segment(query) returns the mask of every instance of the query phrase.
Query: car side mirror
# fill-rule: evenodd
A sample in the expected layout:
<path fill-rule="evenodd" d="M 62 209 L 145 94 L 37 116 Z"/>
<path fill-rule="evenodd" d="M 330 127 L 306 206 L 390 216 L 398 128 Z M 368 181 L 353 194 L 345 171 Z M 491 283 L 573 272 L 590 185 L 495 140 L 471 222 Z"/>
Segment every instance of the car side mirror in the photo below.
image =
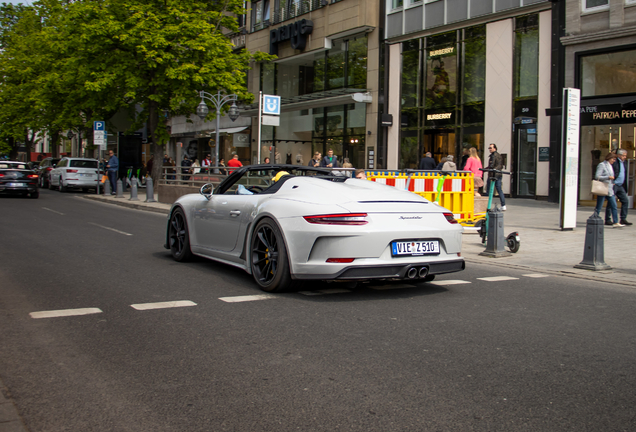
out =
<path fill-rule="evenodd" d="M 208 201 L 213 194 L 213 188 L 212 184 L 208 184 L 210 183 L 203 185 L 200 190 L 200 194 L 204 196 Z"/>

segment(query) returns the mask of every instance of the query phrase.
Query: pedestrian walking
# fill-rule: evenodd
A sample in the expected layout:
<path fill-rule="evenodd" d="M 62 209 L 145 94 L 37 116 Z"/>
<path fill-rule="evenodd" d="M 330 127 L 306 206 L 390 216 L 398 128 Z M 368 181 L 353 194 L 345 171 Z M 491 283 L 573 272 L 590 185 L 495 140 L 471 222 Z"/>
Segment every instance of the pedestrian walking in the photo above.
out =
<path fill-rule="evenodd" d="M 498 153 L 496 144 L 492 143 L 489 146 L 489 152 L 490 152 L 488 168 L 490 169 L 501 170 L 503 169 L 503 160 L 502 156 Z M 501 204 L 501 210 L 506 211 L 505 199 L 504 194 L 502 188 L 502 173 L 494 173 L 490 172 L 488 176 L 488 181 L 490 182 L 492 178 L 495 183 L 495 188 L 499 196 Z"/>
<path fill-rule="evenodd" d="M 446 161 L 442 167 L 442 171 L 447 171 L 445 172 L 452 171 L 456 171 L 457 167 L 454 161 L 454 157 L 453 155 L 449 155 L 446 157 Z"/>
<path fill-rule="evenodd" d="M 118 175 L 119 163 L 118 159 L 115 155 L 113 150 L 109 150 L 109 159 L 106 166 L 109 180 L 111 185 L 111 194 L 115 196 L 117 189 L 117 179 Z"/>
<path fill-rule="evenodd" d="M 596 180 L 603 182 L 608 186 L 608 196 L 597 195 L 597 204 L 595 210 L 596 214 L 600 215 L 605 199 L 607 198 L 609 208 L 611 212 L 613 220 L 613 227 L 618 228 L 624 227 L 625 225 L 619 222 L 616 199 L 614 188 L 614 181 L 615 179 L 614 170 L 612 166 L 617 159 L 617 155 L 613 153 L 609 153 L 605 158 L 605 160 L 598 165 L 595 175 Z"/>
<path fill-rule="evenodd" d="M 627 157 L 627 151 L 624 149 L 618 149 L 616 153 L 617 157 L 614 163 L 611 164 L 615 175 L 613 191 L 617 200 L 621 202 L 620 218 L 619 223 L 628 226 L 633 224 L 627 221 L 629 202 L 625 187 L 627 178 L 624 162 Z M 613 225 L 610 219 L 610 206 L 607 205 L 605 215 L 605 225 Z"/>
<path fill-rule="evenodd" d="M 475 195 L 480 197 L 483 192 L 482 188 L 484 187 L 483 175 L 483 171 L 480 171 L 483 167 L 481 160 L 475 147 L 471 147 L 469 150 L 469 157 L 466 162 L 464 169 L 466 171 L 472 171 L 474 178 L 474 183 Z"/>
<path fill-rule="evenodd" d="M 437 166 L 437 164 L 435 160 L 430 152 L 426 152 L 424 156 L 425 157 L 422 157 L 419 163 L 418 168 L 420 170 L 435 170 Z"/>
<path fill-rule="evenodd" d="M 181 165 L 182 169 L 181 168 L 182 180 L 184 181 L 188 181 L 190 177 L 189 175 L 184 175 L 186 174 L 190 174 L 191 172 L 192 161 L 189 159 L 187 155 L 184 155 Z"/>

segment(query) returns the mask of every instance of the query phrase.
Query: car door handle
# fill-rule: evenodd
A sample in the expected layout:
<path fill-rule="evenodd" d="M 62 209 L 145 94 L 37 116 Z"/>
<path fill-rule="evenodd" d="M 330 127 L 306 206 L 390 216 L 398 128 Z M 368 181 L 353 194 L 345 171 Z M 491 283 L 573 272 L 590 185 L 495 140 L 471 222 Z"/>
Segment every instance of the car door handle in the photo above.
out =
<path fill-rule="evenodd" d="M 231 216 L 235 217 L 240 215 L 241 212 L 238 210 L 234 210 L 230 211 L 230 216 Z"/>

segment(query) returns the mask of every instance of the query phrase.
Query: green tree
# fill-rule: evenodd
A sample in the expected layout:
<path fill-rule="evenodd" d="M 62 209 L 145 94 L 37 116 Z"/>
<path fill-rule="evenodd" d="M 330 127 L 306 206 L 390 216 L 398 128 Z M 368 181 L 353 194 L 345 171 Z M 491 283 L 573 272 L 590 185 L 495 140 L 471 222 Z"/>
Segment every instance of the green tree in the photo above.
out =
<path fill-rule="evenodd" d="M 129 111 L 134 118 L 133 130 L 147 123 L 149 140 L 153 145 L 152 152 L 158 156 L 163 155 L 163 146 L 169 137 L 165 124 L 164 110 L 169 110 L 172 115 L 187 115 L 194 112 L 199 102 L 198 89 L 214 93 L 220 89 L 228 93 L 238 94 L 241 100 L 251 101 L 253 97 L 246 89 L 245 74 L 251 59 L 264 60 L 272 57 L 261 53 L 253 55 L 245 51 L 234 52 L 232 43 L 223 33 L 223 29 L 238 31 L 236 16 L 245 12 L 240 0 L 208 1 L 192 0 L 186 2 L 175 0 L 104 0 L 69 3 L 67 19 L 73 24 L 64 30 L 79 37 L 78 60 L 88 73 L 83 87 L 91 92 L 110 95 L 111 100 L 120 101 Z M 160 178 L 161 164 L 153 165 L 152 178 Z M 210 110 L 210 117 L 214 116 L 216 110 Z"/>

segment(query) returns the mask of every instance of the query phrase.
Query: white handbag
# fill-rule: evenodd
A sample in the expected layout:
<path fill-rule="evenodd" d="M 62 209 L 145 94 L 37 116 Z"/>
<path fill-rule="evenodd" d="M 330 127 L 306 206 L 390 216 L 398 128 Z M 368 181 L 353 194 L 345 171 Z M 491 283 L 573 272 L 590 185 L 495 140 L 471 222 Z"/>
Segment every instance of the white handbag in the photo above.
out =
<path fill-rule="evenodd" d="M 592 185 L 591 190 L 592 194 L 599 196 L 608 196 L 609 194 L 609 188 L 608 184 L 597 180 L 592 180 Z"/>

